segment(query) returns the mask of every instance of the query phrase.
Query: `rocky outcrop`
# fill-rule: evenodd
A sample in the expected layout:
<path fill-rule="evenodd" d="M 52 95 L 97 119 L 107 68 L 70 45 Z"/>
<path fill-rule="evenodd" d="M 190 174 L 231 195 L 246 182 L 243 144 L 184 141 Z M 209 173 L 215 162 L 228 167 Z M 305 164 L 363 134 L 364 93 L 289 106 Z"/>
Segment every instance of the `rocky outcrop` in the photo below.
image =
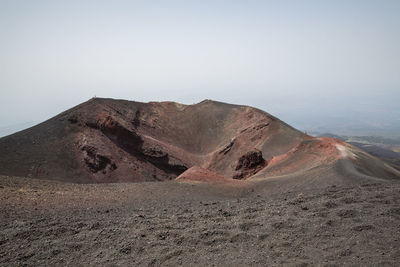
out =
<path fill-rule="evenodd" d="M 118 146 L 126 151 L 131 154 L 136 156 L 141 154 L 141 148 L 143 144 L 142 138 L 134 131 L 124 126 L 112 117 L 107 115 L 106 117 L 98 120 L 97 124 L 99 130 Z"/>
<path fill-rule="evenodd" d="M 259 150 L 251 150 L 239 158 L 235 171 L 237 171 L 233 178 L 236 179 L 244 179 L 248 177 L 252 176 L 258 172 L 262 169 L 267 165 L 267 163 L 264 158 L 263 159 L 262 152 Z"/>
<path fill-rule="evenodd" d="M 234 144 L 234 140 L 233 140 L 219 152 L 219 154 L 223 154 L 225 155 L 230 151 Z"/>
<path fill-rule="evenodd" d="M 102 155 L 98 153 L 96 148 L 91 146 L 84 146 L 80 149 L 85 153 L 84 160 L 86 164 L 86 165 L 91 172 L 94 173 L 101 171 L 105 174 L 105 173 L 113 171 L 117 168 L 116 163 L 112 162 L 110 158 L 104 155 Z"/>
<path fill-rule="evenodd" d="M 176 175 L 179 175 L 188 169 L 180 160 L 176 159 L 171 159 L 169 154 L 162 149 L 161 147 L 155 146 L 150 148 L 148 147 L 141 147 L 141 152 L 144 158 L 160 169 L 161 169 L 167 173 L 172 173 Z"/>
<path fill-rule="evenodd" d="M 86 125 L 96 130 L 99 130 L 121 149 L 130 154 L 139 160 L 151 163 L 156 168 L 173 177 L 180 175 L 183 172 L 188 169 L 182 162 L 177 159 L 171 159 L 170 155 L 166 152 L 164 148 L 149 140 L 144 141 L 144 139 L 140 134 L 136 132 L 135 128 L 130 128 L 121 124 L 118 120 L 111 116 L 107 115 L 99 114 L 95 122 L 91 121 L 86 122 Z M 138 126 L 139 124 L 134 119 L 133 126 Z M 137 111 L 135 118 L 139 115 Z"/>

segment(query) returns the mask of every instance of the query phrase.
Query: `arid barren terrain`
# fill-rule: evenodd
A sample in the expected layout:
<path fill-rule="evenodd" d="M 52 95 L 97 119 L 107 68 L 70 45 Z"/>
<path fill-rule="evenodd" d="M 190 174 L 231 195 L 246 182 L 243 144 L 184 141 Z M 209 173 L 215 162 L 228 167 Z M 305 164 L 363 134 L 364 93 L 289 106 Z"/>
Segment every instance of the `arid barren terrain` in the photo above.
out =
<path fill-rule="evenodd" d="M 315 138 L 300 132 L 267 113 L 252 107 L 233 105 L 208 100 L 192 105 L 184 105 L 172 102 L 157 102 L 143 103 L 130 101 L 94 98 L 34 127 L 0 139 L 0 175 L 1 208 L 0 265 L 28 265 L 208 265 L 382 265 L 395 266 L 400 260 L 400 197 L 399 171 L 377 158 L 340 140 L 329 138 Z"/>
<path fill-rule="evenodd" d="M 209 175 L 223 176 L 229 180 L 235 179 L 244 180 L 306 173 L 311 170 L 324 166 L 339 166 L 336 170 L 337 177 L 348 172 L 357 177 L 377 177 L 385 179 L 398 178 L 399 172 L 387 164 L 344 142 L 333 138 L 316 138 L 306 135 L 267 113 L 252 107 L 229 104 L 208 100 L 192 105 L 185 105 L 173 102 L 153 102 L 145 103 L 121 100 L 94 98 L 33 127 L 0 139 L 0 174 L 84 183 L 163 181 L 174 179 L 181 175 L 180 179 L 196 179 L 196 170 L 206 169 Z M 190 177 L 184 173 L 190 170 Z"/>

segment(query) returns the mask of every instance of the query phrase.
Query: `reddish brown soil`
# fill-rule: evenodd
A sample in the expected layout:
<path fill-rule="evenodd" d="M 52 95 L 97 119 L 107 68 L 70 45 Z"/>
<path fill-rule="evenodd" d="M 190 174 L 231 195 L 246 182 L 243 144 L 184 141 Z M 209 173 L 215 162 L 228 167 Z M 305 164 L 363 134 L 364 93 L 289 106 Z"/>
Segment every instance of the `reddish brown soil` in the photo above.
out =
<path fill-rule="evenodd" d="M 250 187 L 250 183 L 242 181 L 238 181 L 234 179 L 231 179 L 221 175 L 219 175 L 209 170 L 196 166 L 189 169 L 176 178 L 177 182 L 192 183 L 205 183 L 211 186 L 223 186 L 223 188 L 230 187 L 235 187 L 243 190 Z"/>

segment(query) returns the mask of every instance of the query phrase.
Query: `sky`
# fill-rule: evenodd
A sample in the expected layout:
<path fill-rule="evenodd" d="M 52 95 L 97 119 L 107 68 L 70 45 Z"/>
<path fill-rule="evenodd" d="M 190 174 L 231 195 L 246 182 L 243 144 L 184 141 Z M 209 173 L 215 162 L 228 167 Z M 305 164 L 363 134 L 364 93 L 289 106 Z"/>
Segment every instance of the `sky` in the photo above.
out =
<path fill-rule="evenodd" d="M 283 0 L 269 1 L 237 0 L 225 1 L 166 1 L 105 1 L 97 0 L 39 1 L 0 0 L 0 128 L 12 130 L 12 126 L 38 123 L 95 96 L 140 101 L 173 101 L 190 104 L 209 99 L 258 107 L 301 129 L 310 129 L 336 121 L 353 125 L 359 123 L 375 127 L 400 129 L 400 1 L 337 0 L 333 1 Z"/>

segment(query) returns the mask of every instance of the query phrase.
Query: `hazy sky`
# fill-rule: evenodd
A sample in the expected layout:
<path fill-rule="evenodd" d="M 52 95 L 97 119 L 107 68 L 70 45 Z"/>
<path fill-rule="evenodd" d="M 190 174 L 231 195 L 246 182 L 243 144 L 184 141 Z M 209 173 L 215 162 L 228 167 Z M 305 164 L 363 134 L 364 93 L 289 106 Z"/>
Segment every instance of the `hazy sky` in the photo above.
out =
<path fill-rule="evenodd" d="M 255 106 L 265 110 L 300 128 L 307 120 L 317 122 L 335 116 L 369 120 L 379 124 L 381 115 L 390 123 L 400 124 L 400 1 L 353 1 L 349 0 L 287 1 L 215 1 L 149 1 L 36 1 L 0 0 L 0 126 L 33 121 L 38 123 L 94 96 L 129 99 L 138 101 L 169 100 L 190 104 L 209 99 Z"/>

